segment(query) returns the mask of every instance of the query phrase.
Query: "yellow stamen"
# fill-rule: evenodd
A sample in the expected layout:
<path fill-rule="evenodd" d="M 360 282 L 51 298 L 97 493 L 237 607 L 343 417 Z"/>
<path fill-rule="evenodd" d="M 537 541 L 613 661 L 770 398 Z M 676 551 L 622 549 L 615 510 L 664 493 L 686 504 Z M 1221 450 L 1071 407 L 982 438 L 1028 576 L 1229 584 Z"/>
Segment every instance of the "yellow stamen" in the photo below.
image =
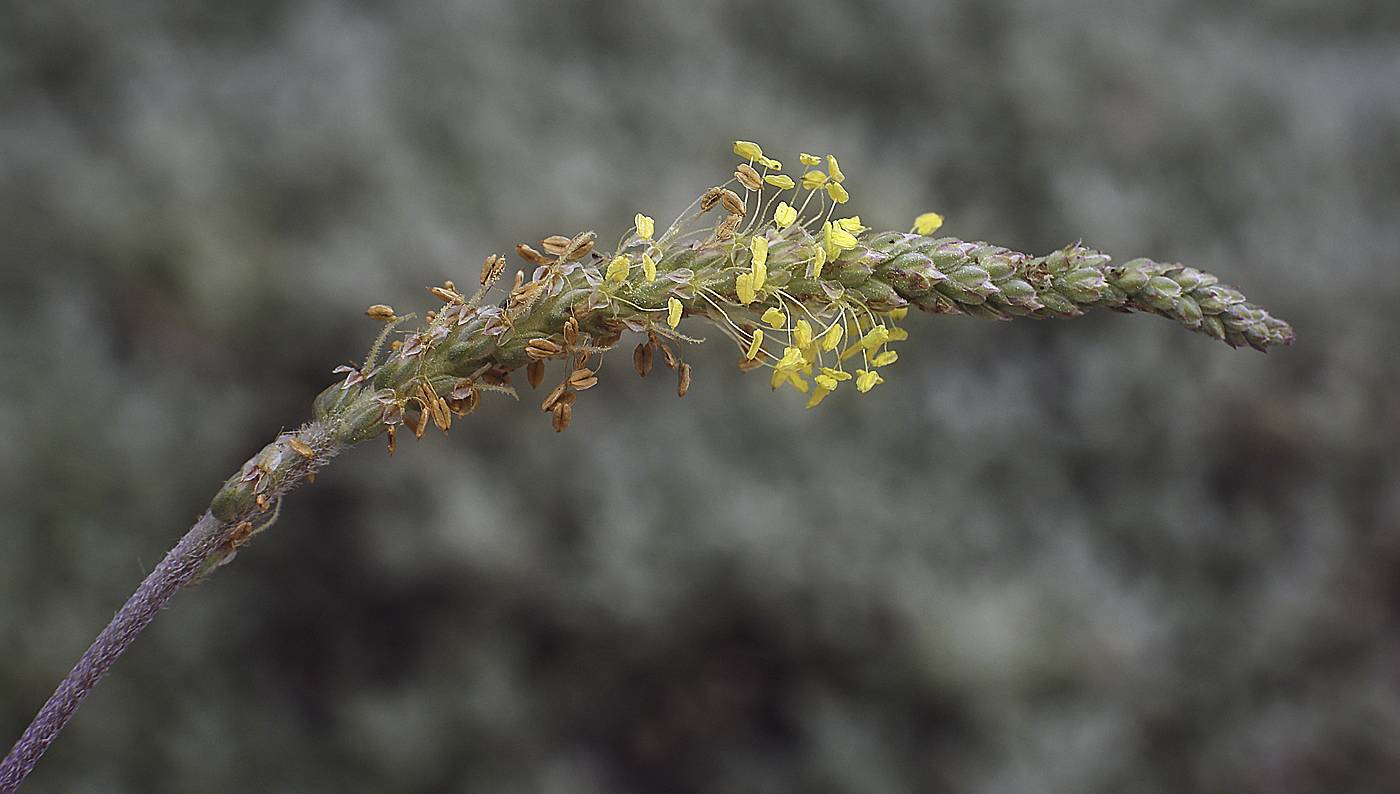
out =
<path fill-rule="evenodd" d="M 612 260 L 606 272 L 605 279 L 609 281 L 622 281 L 627 278 L 630 270 L 630 262 L 628 258 L 619 255 Z"/>
<path fill-rule="evenodd" d="M 920 214 L 915 220 L 915 231 L 921 235 L 928 235 L 935 231 L 943 225 L 944 219 L 942 215 L 931 212 Z"/>
<path fill-rule="evenodd" d="M 762 345 L 764 335 L 762 329 L 756 329 L 753 334 L 753 338 L 745 356 L 746 360 L 751 360 L 755 359 Z"/>

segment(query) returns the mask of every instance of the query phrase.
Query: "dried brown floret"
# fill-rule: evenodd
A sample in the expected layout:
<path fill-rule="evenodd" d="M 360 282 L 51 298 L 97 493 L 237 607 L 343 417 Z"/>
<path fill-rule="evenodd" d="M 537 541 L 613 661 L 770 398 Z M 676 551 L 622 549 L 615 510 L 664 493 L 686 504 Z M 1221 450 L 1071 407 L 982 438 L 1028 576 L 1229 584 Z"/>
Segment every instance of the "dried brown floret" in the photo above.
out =
<path fill-rule="evenodd" d="M 395 313 L 391 307 L 381 304 L 371 305 L 364 313 L 371 318 L 383 322 L 391 322 L 396 319 Z"/>
<path fill-rule="evenodd" d="M 702 212 L 707 212 L 715 206 L 720 200 L 724 189 L 719 187 L 712 187 L 703 195 L 700 201 L 700 208 Z"/>
<path fill-rule="evenodd" d="M 516 251 L 519 256 L 529 262 L 536 264 L 541 264 L 545 261 L 542 254 L 530 246 L 522 243 L 516 245 Z"/>
<path fill-rule="evenodd" d="M 545 338 L 536 338 L 528 340 L 526 352 L 528 356 L 533 359 L 546 359 L 551 357 L 558 353 L 561 349 L 559 345 Z"/>
<path fill-rule="evenodd" d="M 720 190 L 720 201 L 725 209 L 731 213 L 742 217 L 746 215 L 746 210 L 745 203 L 737 194 L 730 190 L 722 188 Z"/>
<path fill-rule="evenodd" d="M 566 403 L 559 403 L 554 406 L 552 410 L 552 426 L 556 431 L 561 432 L 567 428 L 571 419 L 571 406 Z"/>
<path fill-rule="evenodd" d="M 564 396 L 567 392 L 568 388 L 568 383 L 564 382 L 556 386 L 545 399 L 541 406 L 543 410 L 550 411 Z"/>
<path fill-rule="evenodd" d="M 730 214 L 717 228 L 715 234 L 716 238 L 720 240 L 726 240 L 731 239 L 741 223 L 743 219 L 741 215 L 735 214 Z"/>
<path fill-rule="evenodd" d="M 734 174 L 737 180 L 749 190 L 760 190 L 762 186 L 762 180 L 758 173 L 749 164 L 740 164 Z"/>
<path fill-rule="evenodd" d="M 682 363 L 679 368 L 678 381 L 678 396 L 683 397 L 687 393 L 691 383 L 691 366 L 687 363 Z"/>
<path fill-rule="evenodd" d="M 505 267 L 506 262 L 504 257 L 497 254 L 493 254 L 484 262 L 480 275 L 480 284 L 483 286 L 489 286 L 499 279 Z"/>
<path fill-rule="evenodd" d="M 541 246 L 546 253 L 555 256 L 561 255 L 567 248 L 571 242 L 570 238 L 559 235 L 553 235 L 541 241 Z"/>
<path fill-rule="evenodd" d="M 567 381 L 572 388 L 579 390 L 585 390 L 597 384 L 598 380 L 594 375 L 594 371 L 584 368 L 580 368 L 571 373 Z"/>

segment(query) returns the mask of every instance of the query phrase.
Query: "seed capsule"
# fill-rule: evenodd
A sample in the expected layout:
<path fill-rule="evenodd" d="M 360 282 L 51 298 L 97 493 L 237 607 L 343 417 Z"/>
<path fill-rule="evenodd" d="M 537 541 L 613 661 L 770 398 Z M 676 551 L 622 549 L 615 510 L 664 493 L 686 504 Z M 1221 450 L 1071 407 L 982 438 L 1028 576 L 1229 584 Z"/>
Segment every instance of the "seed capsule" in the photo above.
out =
<path fill-rule="evenodd" d="M 541 406 L 543 410 L 548 411 L 552 410 L 557 403 L 562 399 L 567 392 L 568 387 L 568 383 L 564 382 L 555 387 L 545 399 Z"/>
<path fill-rule="evenodd" d="M 553 235 L 541 241 L 541 246 L 546 253 L 555 256 L 561 255 L 571 243 L 571 239 L 560 235 Z"/>
<path fill-rule="evenodd" d="M 561 403 L 554 406 L 552 410 L 552 426 L 557 432 L 561 432 L 567 428 L 571 419 L 571 407 L 569 404 Z"/>
<path fill-rule="evenodd" d="M 580 233 L 567 243 L 563 250 L 558 255 L 562 261 L 570 261 L 579 259 L 587 255 L 593 248 L 594 231 Z"/>
<path fill-rule="evenodd" d="M 545 258 L 536 250 L 530 246 L 522 243 L 523 244 L 517 244 L 516 249 L 517 254 L 523 259 L 534 264 L 542 264 Z"/>
<path fill-rule="evenodd" d="M 762 186 L 762 180 L 758 173 L 749 164 L 740 164 L 734 174 L 738 181 L 750 190 L 760 190 Z"/>
<path fill-rule="evenodd" d="M 580 390 L 585 390 L 597 384 L 598 380 L 594 375 L 594 372 L 585 368 L 580 368 L 571 373 L 568 379 L 568 384 L 575 389 Z"/>
<path fill-rule="evenodd" d="M 721 188 L 720 191 L 720 201 L 726 210 L 741 217 L 746 215 L 746 208 L 744 202 L 737 194 L 730 190 Z"/>
<path fill-rule="evenodd" d="M 439 287 L 430 287 L 430 292 L 444 302 L 449 304 L 461 301 L 462 296 L 454 291 Z"/>
<path fill-rule="evenodd" d="M 415 414 L 407 412 L 404 413 L 404 423 L 414 435 L 416 439 L 421 439 L 426 431 L 427 420 L 426 407 Z"/>
<path fill-rule="evenodd" d="M 396 319 L 393 309 L 386 305 L 380 304 L 370 306 L 364 313 L 371 318 L 383 322 L 391 322 Z"/>
<path fill-rule="evenodd" d="M 545 373 L 545 364 L 543 360 L 533 360 L 527 367 L 527 380 L 532 389 L 538 387 L 543 380 Z"/>
<path fill-rule="evenodd" d="M 682 363 L 679 368 L 678 385 L 678 396 L 683 397 L 688 391 L 691 381 L 691 366 L 687 363 Z"/>
<path fill-rule="evenodd" d="M 717 228 L 715 234 L 716 238 L 720 240 L 726 240 L 731 239 L 742 221 L 742 216 L 737 214 L 731 214 Z"/>
<path fill-rule="evenodd" d="M 724 188 L 712 187 L 702 196 L 700 203 L 700 208 L 702 212 L 707 212 L 715 206 L 720 200 Z"/>
<path fill-rule="evenodd" d="M 497 254 L 493 254 L 484 262 L 480 275 L 480 284 L 483 286 L 489 286 L 499 279 L 505 267 L 506 262 L 504 257 Z"/>
<path fill-rule="evenodd" d="M 651 369 L 653 357 L 653 349 L 649 344 L 643 343 L 639 343 L 634 351 L 633 359 L 634 367 L 641 377 L 645 377 Z"/>
<path fill-rule="evenodd" d="M 527 343 L 527 355 L 533 359 L 546 359 L 558 353 L 560 348 L 556 343 L 544 338 L 530 339 Z"/>

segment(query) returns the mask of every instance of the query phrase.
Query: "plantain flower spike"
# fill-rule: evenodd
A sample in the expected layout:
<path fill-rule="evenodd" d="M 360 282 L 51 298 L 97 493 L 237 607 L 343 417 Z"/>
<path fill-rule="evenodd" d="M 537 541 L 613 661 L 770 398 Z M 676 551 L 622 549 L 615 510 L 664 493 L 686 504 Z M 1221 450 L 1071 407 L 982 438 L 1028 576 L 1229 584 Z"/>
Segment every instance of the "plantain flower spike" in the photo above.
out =
<path fill-rule="evenodd" d="M 910 232 L 868 230 L 858 217 L 832 217 L 852 183 L 835 158 L 802 153 L 797 161 L 809 170 L 799 179 L 764 180 L 754 217 L 720 216 L 702 203 L 658 235 L 651 218 L 640 213 L 618 251 L 540 260 L 495 302 L 464 299 L 445 287 L 438 296 L 447 303 L 417 329 L 401 330 L 402 319 L 385 310 L 370 314 L 386 324 L 367 360 L 316 398 L 313 422 L 255 458 L 219 492 L 212 509 L 219 520 L 246 521 L 266 510 L 288 485 L 350 444 L 393 433 L 401 425 L 421 438 L 430 423 L 446 431 L 454 417 L 473 411 L 486 391 L 513 393 L 511 372 L 529 366 L 529 384 L 540 384 L 549 361 L 562 362 L 562 381 L 544 402 L 557 427 L 564 425 L 582 385 L 597 382 L 589 357 L 607 351 L 627 332 L 646 334 L 642 358 L 657 350 L 688 387 L 691 368 L 681 360 L 683 317 L 710 322 L 738 346 L 741 369 L 769 368 L 774 389 L 790 384 L 815 406 L 850 381 L 858 393 L 883 383 L 882 371 L 899 358 L 892 346 L 909 336 L 899 324 L 911 308 L 938 315 L 969 315 L 989 319 L 1073 317 L 1095 307 L 1156 314 L 1231 346 L 1264 350 L 1293 341 L 1293 329 L 1211 275 L 1183 265 L 1140 258 L 1114 265 L 1108 256 L 1077 243 L 1038 257 L 983 242 L 931 236 L 945 220 L 936 213 L 919 214 Z M 775 171 L 782 166 L 754 143 L 738 141 L 733 148 L 743 165 Z"/>

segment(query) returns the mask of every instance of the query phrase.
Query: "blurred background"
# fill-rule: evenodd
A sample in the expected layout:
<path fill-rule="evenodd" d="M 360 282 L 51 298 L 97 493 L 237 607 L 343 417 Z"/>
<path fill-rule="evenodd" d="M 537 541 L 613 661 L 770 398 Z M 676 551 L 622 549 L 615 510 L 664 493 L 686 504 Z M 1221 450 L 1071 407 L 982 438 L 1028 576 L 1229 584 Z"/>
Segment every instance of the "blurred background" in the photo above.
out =
<path fill-rule="evenodd" d="M 242 462 L 282 429 L 299 425 L 336 365 L 360 359 L 380 327 L 361 313 L 379 301 L 422 314 L 443 279 L 471 283 L 487 254 L 588 228 L 616 240 L 639 210 L 666 222 L 733 169 L 732 140 L 751 139 L 795 170 L 797 151 L 838 154 L 865 224 L 905 230 L 920 211 L 945 213 L 945 233 L 1041 254 L 1079 239 L 1116 257 L 1181 261 L 1216 274 L 1297 327 L 1298 342 L 1268 355 L 1228 348 L 1157 317 L 1109 313 L 1045 322 L 913 316 L 886 383 L 865 395 L 842 389 L 816 409 L 733 366 L 739 354 L 710 327 L 685 325 L 696 383 L 682 400 L 667 369 L 637 379 L 624 342 L 558 435 L 532 395 L 491 397 L 450 435 L 357 447 L 288 499 L 279 522 L 209 581 L 180 595 L 97 689 L 24 786 L 27 792 L 1363 792 L 1400 790 L 1400 4 L 1379 0 L 1072 0 L 791 0 L 767 3 L 378 0 L 5 0 L 0 10 L 0 742 L 7 748 L 100 628 Z"/>

